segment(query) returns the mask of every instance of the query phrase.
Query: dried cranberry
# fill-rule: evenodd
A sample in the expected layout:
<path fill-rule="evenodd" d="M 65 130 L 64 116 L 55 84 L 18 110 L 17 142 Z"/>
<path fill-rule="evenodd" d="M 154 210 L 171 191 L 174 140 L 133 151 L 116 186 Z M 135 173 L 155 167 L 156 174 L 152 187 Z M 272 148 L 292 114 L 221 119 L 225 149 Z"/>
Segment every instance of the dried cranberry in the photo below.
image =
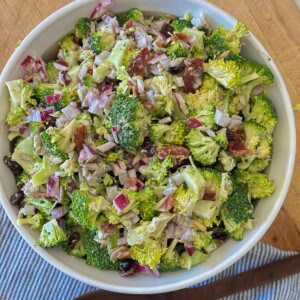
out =
<path fill-rule="evenodd" d="M 12 205 L 19 205 L 24 198 L 25 196 L 23 192 L 24 191 L 20 191 L 16 192 L 13 196 L 11 196 L 10 200 Z"/>
<path fill-rule="evenodd" d="M 15 177 L 21 174 L 22 173 L 22 169 L 21 166 L 17 163 L 13 161 L 12 160 L 10 156 L 4 156 L 3 160 L 4 162 L 10 169 L 14 175 Z"/>
<path fill-rule="evenodd" d="M 128 258 L 121 261 L 119 266 L 120 270 L 120 276 L 125 277 L 133 275 L 137 270 L 137 268 L 133 259 Z"/>
<path fill-rule="evenodd" d="M 78 232 L 73 232 L 68 239 L 68 246 L 72 251 L 75 248 L 76 244 L 80 241 L 81 237 L 80 233 Z"/>

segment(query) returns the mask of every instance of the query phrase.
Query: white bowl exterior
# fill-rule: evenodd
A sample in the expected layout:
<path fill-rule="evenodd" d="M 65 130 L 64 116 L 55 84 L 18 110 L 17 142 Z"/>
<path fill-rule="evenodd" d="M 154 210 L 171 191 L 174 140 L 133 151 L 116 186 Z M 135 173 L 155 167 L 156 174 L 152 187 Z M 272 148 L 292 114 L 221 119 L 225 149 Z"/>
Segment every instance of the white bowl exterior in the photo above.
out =
<path fill-rule="evenodd" d="M 160 293 L 183 288 L 202 281 L 213 276 L 227 268 L 248 252 L 259 240 L 270 226 L 278 213 L 288 190 L 294 167 L 296 134 L 292 108 L 287 90 L 280 74 L 274 62 L 267 59 L 271 57 L 253 35 L 244 39 L 245 45 L 243 54 L 269 66 L 275 75 L 275 85 L 269 89 L 269 94 L 278 114 L 278 123 L 274 135 L 274 151 L 272 163 L 268 170 L 271 178 L 275 180 L 276 190 L 272 196 L 257 203 L 254 214 L 256 220 L 254 230 L 246 232 L 244 239 L 240 243 L 230 240 L 213 252 L 209 259 L 188 271 L 184 270 L 176 272 L 162 273 L 160 279 L 140 274 L 132 278 L 122 278 L 114 271 L 101 271 L 86 265 L 84 260 L 69 256 L 59 249 L 46 250 L 38 246 L 34 247 L 34 243 L 37 238 L 37 234 L 26 227 L 20 227 L 16 225 L 17 211 L 9 202 L 9 198 L 15 191 L 14 178 L 0 158 L 0 194 L 2 204 L 13 224 L 30 246 L 52 265 L 69 275 L 88 284 L 111 291 L 136 294 Z M 66 34 L 72 30 L 77 19 L 89 15 L 98 0 L 82 0 L 71 3 L 46 19 L 28 35 L 16 50 L 7 64 L 0 78 L 0 96 L 2 107 L 0 114 L 0 124 L 4 122 L 9 105 L 7 100 L 9 96 L 4 83 L 9 80 L 21 78 L 24 74 L 20 66 L 21 62 L 28 53 L 36 53 L 45 59 L 50 58 L 55 48 L 47 45 L 54 45 Z M 180 1 L 168 0 L 139 0 L 115 0 L 114 11 L 124 11 L 132 7 L 137 7 L 146 11 L 158 11 L 182 16 L 186 11 L 190 11 L 194 14 L 203 11 L 210 21 L 218 25 L 229 27 L 233 26 L 236 20 L 216 6 L 200 0 L 184 0 Z M 9 143 L 7 139 L 7 128 L 0 132 L 0 157 L 6 155 L 9 150 Z"/>

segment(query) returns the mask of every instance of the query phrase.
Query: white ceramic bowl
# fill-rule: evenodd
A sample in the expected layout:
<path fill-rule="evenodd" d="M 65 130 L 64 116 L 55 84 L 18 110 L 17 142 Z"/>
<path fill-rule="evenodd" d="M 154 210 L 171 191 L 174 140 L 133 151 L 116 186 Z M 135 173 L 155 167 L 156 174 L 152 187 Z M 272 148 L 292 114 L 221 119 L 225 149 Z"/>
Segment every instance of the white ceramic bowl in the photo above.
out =
<path fill-rule="evenodd" d="M 25 227 L 18 227 L 16 223 L 17 217 L 17 209 L 10 204 L 9 199 L 16 189 L 13 176 L 0 159 L 0 193 L 2 204 L 12 222 L 23 237 L 41 256 L 58 269 L 73 277 L 91 285 L 108 290 L 119 292 L 136 294 L 159 293 L 183 288 L 209 278 L 226 269 L 249 251 L 261 238 L 270 226 L 278 213 L 288 190 L 294 166 L 295 150 L 295 126 L 292 109 L 287 89 L 275 64 L 268 53 L 252 34 L 250 38 L 244 38 L 245 45 L 243 51 L 243 55 L 268 65 L 275 75 L 275 83 L 269 91 L 269 96 L 272 100 L 278 113 L 278 123 L 274 136 L 274 153 L 272 163 L 268 170 L 271 179 L 275 180 L 276 190 L 272 196 L 257 203 L 254 214 L 256 220 L 254 230 L 246 232 L 243 241 L 238 242 L 230 240 L 216 250 L 207 261 L 196 266 L 189 271 L 183 270 L 176 272 L 163 273 L 160 279 L 140 274 L 130 278 L 121 278 L 116 271 L 101 271 L 86 265 L 84 260 L 69 256 L 59 249 L 47 250 L 33 246 L 38 234 Z M 9 80 L 21 78 L 24 74 L 20 66 L 21 62 L 28 53 L 35 53 L 47 60 L 54 53 L 57 43 L 61 38 L 72 30 L 77 19 L 89 15 L 99 0 L 80 0 L 72 3 L 61 9 L 46 19 L 28 35 L 14 53 L 7 64 L 1 76 L 0 85 L 0 97 L 1 101 L 0 122 L 2 124 L 9 106 L 8 93 L 4 83 Z M 136 7 L 146 11 L 158 11 L 182 16 L 187 10 L 195 14 L 203 11 L 210 21 L 216 25 L 231 27 L 235 24 L 236 20 L 225 12 L 213 5 L 200 0 L 150 0 L 115 0 L 114 11 L 123 11 Z M 0 134 L 0 158 L 9 152 L 9 143 L 7 139 L 7 127 Z"/>

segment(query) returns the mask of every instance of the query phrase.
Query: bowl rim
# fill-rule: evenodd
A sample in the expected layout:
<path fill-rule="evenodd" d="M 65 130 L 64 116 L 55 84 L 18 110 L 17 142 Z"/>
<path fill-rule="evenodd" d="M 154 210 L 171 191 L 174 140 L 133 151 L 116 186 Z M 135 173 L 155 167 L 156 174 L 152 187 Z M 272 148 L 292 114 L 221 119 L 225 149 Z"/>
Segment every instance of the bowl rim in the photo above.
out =
<path fill-rule="evenodd" d="M 104 283 L 77 272 L 54 257 L 45 249 L 35 246 L 29 242 L 33 239 L 30 233 L 24 228 L 16 224 L 16 217 L 13 208 L 6 197 L 3 189 L 2 182 L 0 182 L 0 201 L 6 213 L 16 229 L 24 239 L 40 256 L 57 269 L 71 277 L 93 286 L 107 290 L 132 294 L 150 294 L 168 292 L 184 288 L 203 281 L 221 272 L 233 264 L 248 252 L 262 237 L 271 225 L 278 214 L 288 191 L 293 173 L 296 153 L 296 131 L 293 111 L 289 95 L 286 86 L 280 73 L 273 59 L 269 63 L 273 70 L 275 76 L 278 80 L 278 84 L 284 99 L 287 112 L 287 120 L 291 136 L 290 145 L 291 150 L 287 164 L 288 173 L 286 175 L 282 190 L 271 212 L 265 221 L 256 232 L 256 236 L 251 239 L 248 243 L 239 248 L 234 257 L 220 263 L 209 271 L 204 276 L 200 273 L 198 276 L 188 277 L 178 282 L 166 284 L 162 286 L 144 287 L 138 288 L 125 286 L 121 287 L 111 283 Z M 2 92 L 3 86 L 10 76 L 14 63 L 22 54 L 24 49 L 46 29 L 51 24 L 58 20 L 66 14 L 70 13 L 74 10 L 91 2 L 90 0 L 73 1 L 53 13 L 34 28 L 25 38 L 19 47 L 15 50 L 6 64 L 0 76 L 0 92 Z M 213 11 L 220 14 L 230 22 L 238 21 L 234 17 L 219 7 L 204 0 L 193 0 L 194 3 L 204 6 Z M 248 41 L 260 51 L 271 57 L 264 47 L 251 32 Z"/>

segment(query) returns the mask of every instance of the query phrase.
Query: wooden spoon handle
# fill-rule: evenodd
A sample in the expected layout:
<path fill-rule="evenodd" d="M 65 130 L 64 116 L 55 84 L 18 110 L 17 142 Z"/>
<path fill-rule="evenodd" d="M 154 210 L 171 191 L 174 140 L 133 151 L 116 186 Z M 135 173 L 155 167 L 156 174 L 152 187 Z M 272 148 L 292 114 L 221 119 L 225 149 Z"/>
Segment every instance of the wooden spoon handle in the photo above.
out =
<path fill-rule="evenodd" d="M 102 290 L 95 291 L 81 296 L 74 300 L 96 300 L 100 299 L 111 300 L 188 300 L 205 300 L 209 299 L 212 300 L 220 298 L 244 291 L 261 285 L 269 283 L 300 272 L 300 255 L 297 255 L 279 260 L 257 268 L 208 284 L 197 288 L 180 290 L 163 294 L 147 295 L 134 295 L 114 293 Z"/>

